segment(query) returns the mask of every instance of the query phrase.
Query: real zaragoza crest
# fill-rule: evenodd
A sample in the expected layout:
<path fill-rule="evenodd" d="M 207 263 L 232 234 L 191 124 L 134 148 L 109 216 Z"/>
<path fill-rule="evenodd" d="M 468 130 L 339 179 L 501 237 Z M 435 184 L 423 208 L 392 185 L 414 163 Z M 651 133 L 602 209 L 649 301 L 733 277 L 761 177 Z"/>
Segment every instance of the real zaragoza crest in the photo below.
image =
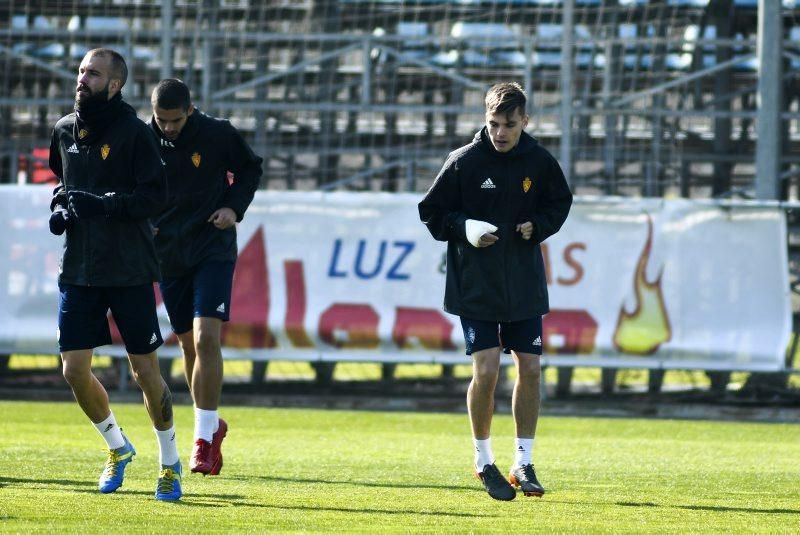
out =
<path fill-rule="evenodd" d="M 199 168 L 199 166 L 201 162 L 201 156 L 198 152 L 194 152 L 191 158 L 192 162 L 196 168 Z"/>
<path fill-rule="evenodd" d="M 100 151 L 102 159 L 105 160 L 108 156 L 110 152 L 110 148 L 108 144 L 104 144 L 101 148 Z"/>
<path fill-rule="evenodd" d="M 526 193 L 530 190 L 532 183 L 531 179 L 529 177 L 525 177 L 522 183 L 523 191 Z"/>

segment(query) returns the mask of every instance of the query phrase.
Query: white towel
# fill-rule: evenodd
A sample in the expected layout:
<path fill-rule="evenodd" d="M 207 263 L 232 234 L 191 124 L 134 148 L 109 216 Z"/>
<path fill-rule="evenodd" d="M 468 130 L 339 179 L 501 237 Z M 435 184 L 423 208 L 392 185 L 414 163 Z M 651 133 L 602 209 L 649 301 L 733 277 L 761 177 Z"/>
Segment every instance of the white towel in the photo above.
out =
<path fill-rule="evenodd" d="M 465 227 L 467 239 L 474 247 L 478 247 L 480 238 L 483 235 L 487 233 L 491 233 L 497 230 L 497 227 L 487 222 L 469 219 L 465 223 Z"/>

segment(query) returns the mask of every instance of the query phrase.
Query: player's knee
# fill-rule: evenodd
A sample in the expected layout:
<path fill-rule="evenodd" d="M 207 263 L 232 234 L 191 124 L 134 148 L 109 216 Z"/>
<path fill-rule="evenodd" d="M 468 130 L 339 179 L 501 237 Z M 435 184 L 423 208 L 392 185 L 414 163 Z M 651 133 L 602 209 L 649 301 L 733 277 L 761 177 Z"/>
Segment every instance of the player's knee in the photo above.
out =
<path fill-rule="evenodd" d="M 473 379 L 478 383 L 482 385 L 494 385 L 497 380 L 499 372 L 499 363 L 489 363 L 485 362 L 474 367 L 473 374 Z"/>
<path fill-rule="evenodd" d="M 156 366 L 140 365 L 133 368 L 133 378 L 140 387 L 146 387 L 146 386 L 161 382 L 160 369 Z"/>
<path fill-rule="evenodd" d="M 191 345 L 187 345 L 181 346 L 182 355 L 185 360 L 189 359 L 188 360 L 193 362 L 196 357 L 196 352 L 193 342 Z"/>
<path fill-rule="evenodd" d="M 192 331 L 187 332 L 189 333 L 183 333 L 177 336 L 182 353 L 185 356 L 193 358 L 195 356 L 194 337 Z"/>
<path fill-rule="evenodd" d="M 539 381 L 541 377 L 541 367 L 538 361 L 530 361 L 532 362 L 521 363 L 518 367 L 518 375 L 521 380 L 528 381 Z"/>
<path fill-rule="evenodd" d="M 84 383 L 89 380 L 91 373 L 90 369 L 83 366 L 72 364 L 68 362 L 64 362 L 62 373 L 65 380 L 71 386 L 76 386 Z"/>
<path fill-rule="evenodd" d="M 219 351 L 220 344 L 219 337 L 214 332 L 207 330 L 198 330 L 195 340 L 196 352 L 199 356 L 212 355 L 216 355 Z"/>

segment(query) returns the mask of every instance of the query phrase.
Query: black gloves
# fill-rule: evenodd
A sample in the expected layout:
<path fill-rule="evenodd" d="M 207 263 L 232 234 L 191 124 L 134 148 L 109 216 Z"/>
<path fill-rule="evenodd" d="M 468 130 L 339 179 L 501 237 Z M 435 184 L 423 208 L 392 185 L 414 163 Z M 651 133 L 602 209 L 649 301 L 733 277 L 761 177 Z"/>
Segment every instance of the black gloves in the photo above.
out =
<path fill-rule="evenodd" d="M 115 213 L 116 207 L 116 198 L 112 192 L 102 196 L 78 190 L 66 192 L 61 191 L 56 195 L 51 203 L 52 213 L 49 220 L 49 228 L 51 233 L 55 235 L 62 235 L 67 229 L 71 228 L 75 221 L 79 219 L 86 219 L 99 216 L 109 216 Z"/>
<path fill-rule="evenodd" d="M 114 211 L 116 207 L 116 200 L 113 193 L 109 193 L 102 197 L 91 193 L 77 190 L 68 192 L 69 206 L 70 212 L 74 214 L 76 218 L 81 219 L 90 218 L 100 216 L 110 216 Z"/>
<path fill-rule="evenodd" d="M 51 215 L 49 221 L 49 228 L 51 233 L 58 236 L 63 234 L 67 228 L 71 227 L 73 221 L 68 210 L 60 205 L 55 205 L 54 210 Z"/>

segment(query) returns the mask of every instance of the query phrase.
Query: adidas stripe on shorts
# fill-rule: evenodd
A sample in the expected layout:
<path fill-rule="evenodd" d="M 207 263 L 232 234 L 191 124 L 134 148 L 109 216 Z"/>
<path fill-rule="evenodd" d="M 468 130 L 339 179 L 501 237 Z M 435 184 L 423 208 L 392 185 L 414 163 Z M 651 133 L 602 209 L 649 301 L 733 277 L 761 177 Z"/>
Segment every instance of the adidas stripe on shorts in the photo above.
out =
<path fill-rule="evenodd" d="M 182 334 L 191 330 L 193 326 L 193 318 L 198 317 L 216 318 L 225 321 L 229 321 L 232 285 L 235 262 L 203 262 L 181 277 L 164 277 L 160 285 L 161 292 L 170 321 L 172 329 L 176 334 Z"/>
<path fill-rule="evenodd" d="M 157 317 L 154 289 L 151 283 L 135 286 L 109 287 L 82 286 L 59 283 L 58 345 L 61 352 L 94 348 L 112 343 L 112 339 L 107 315 L 110 310 L 125 346 L 128 354 L 149 354 L 163 344 Z"/>
<path fill-rule="evenodd" d="M 542 320 L 541 315 L 533 318 L 514 322 L 498 322 L 470 319 L 462 317 L 461 321 L 466 347 L 466 354 L 470 355 L 475 352 L 495 347 L 501 347 L 506 354 L 512 351 L 542 355 Z"/>

